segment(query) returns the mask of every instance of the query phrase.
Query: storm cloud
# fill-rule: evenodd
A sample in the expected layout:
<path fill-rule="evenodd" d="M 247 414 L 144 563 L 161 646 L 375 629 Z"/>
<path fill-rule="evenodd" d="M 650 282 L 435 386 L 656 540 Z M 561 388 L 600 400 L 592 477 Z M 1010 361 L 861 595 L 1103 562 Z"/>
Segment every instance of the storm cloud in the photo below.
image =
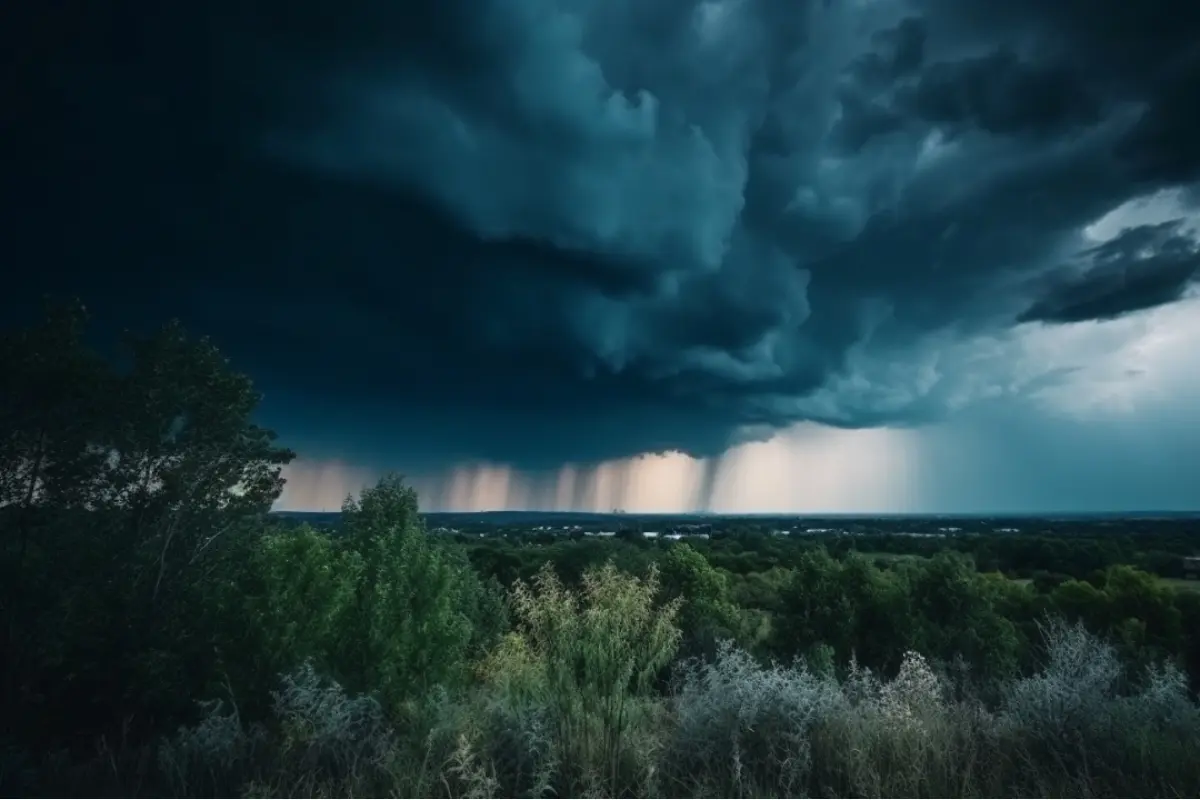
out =
<path fill-rule="evenodd" d="M 1200 247 L 1194 238 L 1182 233 L 1179 221 L 1126 229 L 1115 238 L 1084 253 L 1084 264 L 1078 274 L 1059 277 L 1059 282 L 1020 317 L 1020 321 L 1040 321 L 1064 323 L 1108 319 L 1178 301 L 1200 273 Z"/>
<path fill-rule="evenodd" d="M 14 123 L 7 188 L 20 288 L 11 305 L 66 286 L 83 294 L 102 321 L 176 314 L 220 343 L 267 391 L 266 417 L 359 461 L 399 452 L 406 464 L 444 465 L 482 458 L 538 471 L 670 450 L 709 457 L 803 421 L 853 428 L 925 425 L 1006 396 L 1021 402 L 1071 374 L 1059 363 L 1036 368 L 981 354 L 1029 321 L 1058 325 L 1109 319 L 1179 301 L 1197 274 L 1195 229 L 1171 220 L 1129 229 L 1099 244 L 1084 229 L 1130 200 L 1195 189 L 1200 176 L 1200 5 L 1166 0 L 786 0 L 309 0 L 215 1 L 186 7 L 68 3 L 60 18 L 32 3 L 4 35 L 24 86 L 4 111 Z"/>

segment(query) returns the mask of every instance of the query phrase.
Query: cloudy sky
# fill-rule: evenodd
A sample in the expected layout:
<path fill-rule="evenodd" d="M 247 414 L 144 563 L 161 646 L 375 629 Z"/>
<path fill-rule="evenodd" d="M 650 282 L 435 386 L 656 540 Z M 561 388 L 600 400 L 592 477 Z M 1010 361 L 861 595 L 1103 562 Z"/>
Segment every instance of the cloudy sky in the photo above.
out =
<path fill-rule="evenodd" d="M 194 4 L 20 0 L 0 38 L 11 80 L 0 94 L 6 226 L 5 317 L 20 318 L 44 292 L 81 294 L 103 326 L 143 326 L 174 316 L 215 339 L 266 393 L 262 415 L 300 453 L 282 507 L 327 508 L 383 470 L 402 470 L 422 490 L 425 507 L 755 511 L 1002 511 L 1200 509 L 1200 2 L 1172 0 L 216 0 Z"/>

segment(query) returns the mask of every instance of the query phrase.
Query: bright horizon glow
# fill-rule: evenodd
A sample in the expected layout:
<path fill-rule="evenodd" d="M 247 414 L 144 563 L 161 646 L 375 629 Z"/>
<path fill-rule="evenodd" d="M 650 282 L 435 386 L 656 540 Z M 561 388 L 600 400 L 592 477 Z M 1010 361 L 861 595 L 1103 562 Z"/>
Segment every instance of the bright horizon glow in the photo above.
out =
<path fill-rule="evenodd" d="M 422 509 L 433 511 L 479 511 L 524 510 L 651 513 L 711 512 L 728 514 L 791 513 L 907 512 L 918 506 L 913 466 L 916 432 L 891 429 L 842 430 L 804 423 L 782 432 L 770 440 L 739 445 L 717 459 L 700 460 L 678 453 L 652 454 L 585 467 L 567 464 L 551 475 L 532 476 L 504 464 L 463 464 L 441 476 L 413 475 L 406 479 L 420 493 Z M 275 510 L 308 511 L 337 510 L 346 496 L 374 483 L 382 472 L 336 460 L 319 461 L 299 459 L 283 471 L 288 482 Z"/>

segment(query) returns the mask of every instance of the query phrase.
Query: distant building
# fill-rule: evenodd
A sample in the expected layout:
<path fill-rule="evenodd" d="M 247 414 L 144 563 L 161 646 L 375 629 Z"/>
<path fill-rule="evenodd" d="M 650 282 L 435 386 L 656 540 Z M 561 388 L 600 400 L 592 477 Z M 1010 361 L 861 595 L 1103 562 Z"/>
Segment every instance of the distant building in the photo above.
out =
<path fill-rule="evenodd" d="M 1184 571 L 1188 578 L 1196 579 L 1200 579 L 1200 556 L 1183 557 Z"/>

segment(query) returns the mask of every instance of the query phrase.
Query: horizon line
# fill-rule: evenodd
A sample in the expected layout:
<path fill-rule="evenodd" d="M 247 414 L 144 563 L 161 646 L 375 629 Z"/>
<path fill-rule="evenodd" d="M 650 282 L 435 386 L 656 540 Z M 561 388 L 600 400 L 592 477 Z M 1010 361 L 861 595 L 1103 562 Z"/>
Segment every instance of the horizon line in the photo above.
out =
<path fill-rule="evenodd" d="M 419 511 L 422 515 L 439 514 L 469 515 L 532 514 L 567 516 L 652 517 L 777 518 L 783 517 L 802 518 L 873 518 L 888 517 L 921 518 L 941 517 L 958 518 L 1037 517 L 1133 516 L 1142 517 L 1160 515 L 1183 516 L 1200 516 L 1200 508 L 1187 509 L 1157 509 L 1084 511 L 1080 510 L 974 511 L 887 512 L 809 511 L 798 512 L 774 511 L 725 513 L 708 511 L 691 511 L 661 512 L 519 509 L 456 510 Z M 270 514 L 341 514 L 341 509 L 325 510 L 271 509 Z"/>

